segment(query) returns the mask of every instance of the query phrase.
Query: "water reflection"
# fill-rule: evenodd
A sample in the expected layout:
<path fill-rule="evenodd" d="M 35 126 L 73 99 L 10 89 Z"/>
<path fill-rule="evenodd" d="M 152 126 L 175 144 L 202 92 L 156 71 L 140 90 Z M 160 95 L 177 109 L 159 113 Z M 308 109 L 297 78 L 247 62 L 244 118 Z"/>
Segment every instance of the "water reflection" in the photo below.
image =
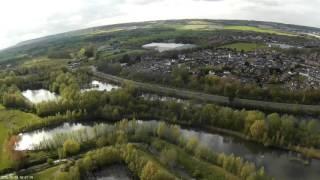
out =
<path fill-rule="evenodd" d="M 298 155 L 295 153 L 265 147 L 261 145 L 254 143 L 227 136 L 223 136 L 218 134 L 210 134 L 205 132 L 192 130 L 182 130 L 184 137 L 189 138 L 195 136 L 198 138 L 200 143 L 218 152 L 228 154 L 233 154 L 237 156 L 241 156 L 247 160 L 253 162 L 258 166 L 263 166 L 268 174 L 281 180 L 316 180 L 320 179 L 320 160 L 312 160 L 309 165 L 304 165 L 303 163 L 292 160 L 296 159 Z"/>
<path fill-rule="evenodd" d="M 131 173 L 127 167 L 123 165 L 114 165 L 110 166 L 105 168 L 105 169 L 91 173 L 93 174 L 85 179 L 87 180 L 131 180 L 132 178 Z"/>
<path fill-rule="evenodd" d="M 42 141 L 47 140 L 49 140 L 54 137 L 53 136 L 61 133 L 65 133 L 79 130 L 87 128 L 91 127 L 90 126 L 86 126 L 82 124 L 78 123 L 75 124 L 65 123 L 63 125 L 52 129 L 44 129 L 35 131 L 28 133 L 23 133 L 19 135 L 19 138 L 20 140 L 16 145 L 15 151 L 16 150 L 20 151 L 25 150 L 34 150 Z"/>
<path fill-rule="evenodd" d="M 144 100 L 153 101 L 163 101 L 161 102 L 170 101 L 174 101 L 178 103 L 185 103 L 186 101 L 182 99 L 173 97 L 166 96 L 162 96 L 155 94 L 144 93 L 144 94 L 141 95 L 141 96 Z"/>
<path fill-rule="evenodd" d="M 56 94 L 44 89 L 39 89 L 41 90 L 27 90 L 22 92 L 22 95 L 26 98 L 31 102 L 36 104 L 37 103 L 48 101 L 50 101 L 57 100 L 59 96 L 57 95 Z"/>
<path fill-rule="evenodd" d="M 188 49 L 196 47 L 195 45 L 189 44 L 170 43 L 151 43 L 149 44 L 143 45 L 142 47 L 146 49 L 151 49 L 155 50 L 159 52 L 162 52 L 172 50 L 179 50 Z"/>
<path fill-rule="evenodd" d="M 95 80 L 91 82 L 91 87 L 87 89 L 83 89 L 82 92 L 91 91 L 105 91 L 109 92 L 113 90 L 119 89 L 121 87 L 112 84 L 106 83 L 105 83 L 98 81 Z"/>

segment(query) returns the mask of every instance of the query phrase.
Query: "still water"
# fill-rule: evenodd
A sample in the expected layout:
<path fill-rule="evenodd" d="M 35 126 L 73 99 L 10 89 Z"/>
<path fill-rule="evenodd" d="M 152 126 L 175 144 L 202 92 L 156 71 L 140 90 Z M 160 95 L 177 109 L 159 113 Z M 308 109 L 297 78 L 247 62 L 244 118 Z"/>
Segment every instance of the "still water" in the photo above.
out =
<path fill-rule="evenodd" d="M 129 180 L 133 179 L 130 171 L 126 166 L 122 165 L 111 165 L 113 166 L 109 166 L 102 170 L 96 171 L 86 178 L 86 180 Z"/>
<path fill-rule="evenodd" d="M 105 91 L 110 92 L 110 91 L 119 89 L 121 87 L 111 84 L 102 82 L 95 80 L 91 82 L 91 87 L 87 89 L 83 89 L 82 92 L 91 91 Z"/>
<path fill-rule="evenodd" d="M 32 103 L 36 104 L 39 103 L 49 101 L 59 100 L 59 95 L 56 94 L 45 89 L 40 89 L 38 90 L 27 90 L 22 92 L 22 95 Z M 94 81 L 91 82 L 90 87 L 86 89 L 82 89 L 81 92 L 94 91 L 105 91 L 110 92 L 110 91 L 119 89 L 120 87 L 115 85 L 94 80 Z"/>
<path fill-rule="evenodd" d="M 298 157 L 298 154 L 271 148 L 267 148 L 261 145 L 236 138 L 229 136 L 216 133 L 209 133 L 204 131 L 192 129 L 186 129 L 182 128 L 181 131 L 183 136 L 187 138 L 195 136 L 198 138 L 200 143 L 217 152 L 228 154 L 234 154 L 252 162 L 259 166 L 264 166 L 266 173 L 280 180 L 320 180 L 320 161 L 315 159 L 310 160 L 309 165 L 304 165 L 303 163 L 293 160 Z M 52 138 L 55 134 L 63 132 L 68 132 L 86 128 L 89 130 L 92 126 L 79 123 L 72 124 L 66 123 L 63 125 L 56 128 L 25 133 L 20 135 L 21 139 L 16 146 L 16 150 L 32 150 L 35 144 L 39 144 L 41 140 Z M 156 127 L 158 122 L 156 121 L 139 121 L 139 123 Z"/>
<path fill-rule="evenodd" d="M 180 50 L 193 48 L 196 46 L 191 44 L 186 44 L 170 43 L 152 43 L 148 44 L 141 46 L 146 49 L 151 49 L 155 50 L 159 52 L 162 52 L 172 50 Z"/>
<path fill-rule="evenodd" d="M 27 90 L 22 92 L 22 95 L 31 102 L 35 104 L 47 101 L 50 101 L 57 100 L 59 96 L 54 93 L 44 89 L 39 89 L 41 90 Z"/>

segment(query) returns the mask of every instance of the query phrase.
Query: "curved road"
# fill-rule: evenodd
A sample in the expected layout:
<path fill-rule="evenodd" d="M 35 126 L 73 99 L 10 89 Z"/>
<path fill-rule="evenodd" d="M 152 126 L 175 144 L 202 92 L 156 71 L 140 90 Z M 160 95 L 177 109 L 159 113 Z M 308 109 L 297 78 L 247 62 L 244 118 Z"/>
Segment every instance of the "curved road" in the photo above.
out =
<path fill-rule="evenodd" d="M 236 107 L 238 108 L 257 109 L 264 111 L 277 112 L 286 113 L 316 115 L 320 115 L 320 105 L 312 105 L 294 104 L 273 102 L 254 100 L 235 98 L 231 103 L 228 97 L 222 96 L 203 93 L 189 90 L 167 87 L 155 84 L 138 82 L 111 75 L 100 72 L 93 66 L 91 66 L 92 72 L 91 72 L 93 76 L 120 84 L 124 84 L 129 83 L 138 88 L 147 91 L 168 95 L 173 95 L 181 98 L 188 99 L 193 99 L 198 100 L 204 102 L 210 102 L 215 103 L 221 105 Z"/>

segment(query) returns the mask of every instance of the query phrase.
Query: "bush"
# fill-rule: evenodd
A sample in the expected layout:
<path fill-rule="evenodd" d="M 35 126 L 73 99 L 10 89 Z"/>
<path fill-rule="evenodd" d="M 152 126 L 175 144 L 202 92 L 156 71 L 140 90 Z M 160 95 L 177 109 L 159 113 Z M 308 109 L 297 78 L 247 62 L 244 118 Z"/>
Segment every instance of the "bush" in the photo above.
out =
<path fill-rule="evenodd" d="M 175 149 L 165 149 L 161 151 L 160 155 L 160 159 L 162 163 L 166 165 L 175 166 L 177 158 L 177 153 Z"/>
<path fill-rule="evenodd" d="M 67 140 L 66 140 L 63 145 L 63 150 L 66 156 L 67 155 L 73 155 L 78 153 L 80 149 L 80 144 L 77 142 L 73 140 L 69 140 L 71 139 Z"/>
<path fill-rule="evenodd" d="M 47 162 L 49 165 L 53 165 L 54 163 L 53 159 L 49 158 L 48 157 Z"/>

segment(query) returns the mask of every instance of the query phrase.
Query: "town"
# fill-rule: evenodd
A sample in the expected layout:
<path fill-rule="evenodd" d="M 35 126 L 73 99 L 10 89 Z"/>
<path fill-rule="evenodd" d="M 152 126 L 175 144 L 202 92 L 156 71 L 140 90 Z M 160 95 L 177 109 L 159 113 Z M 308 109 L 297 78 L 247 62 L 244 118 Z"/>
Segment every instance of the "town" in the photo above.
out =
<path fill-rule="evenodd" d="M 181 51 L 176 55 L 169 58 L 161 56 L 144 55 L 140 57 L 139 61 L 134 61 L 134 63 L 122 63 L 121 65 L 124 70 L 149 73 L 147 72 L 166 74 L 170 74 L 174 68 L 181 67 L 188 69 L 189 73 L 197 76 L 202 75 L 203 69 L 207 69 L 205 75 L 222 77 L 231 79 L 238 80 L 242 83 L 257 83 L 259 86 L 264 87 L 273 84 L 292 90 L 309 88 L 310 89 L 318 89 L 320 85 L 320 71 L 317 60 L 318 54 L 313 54 L 309 56 L 297 55 L 299 56 L 293 55 L 279 51 L 272 47 L 275 44 L 268 44 L 267 48 L 252 50 L 254 51 L 239 51 L 235 49 L 223 47 L 218 48 L 206 49 L 185 52 Z M 280 44 L 282 49 L 289 49 L 293 47 L 285 44 Z"/>

